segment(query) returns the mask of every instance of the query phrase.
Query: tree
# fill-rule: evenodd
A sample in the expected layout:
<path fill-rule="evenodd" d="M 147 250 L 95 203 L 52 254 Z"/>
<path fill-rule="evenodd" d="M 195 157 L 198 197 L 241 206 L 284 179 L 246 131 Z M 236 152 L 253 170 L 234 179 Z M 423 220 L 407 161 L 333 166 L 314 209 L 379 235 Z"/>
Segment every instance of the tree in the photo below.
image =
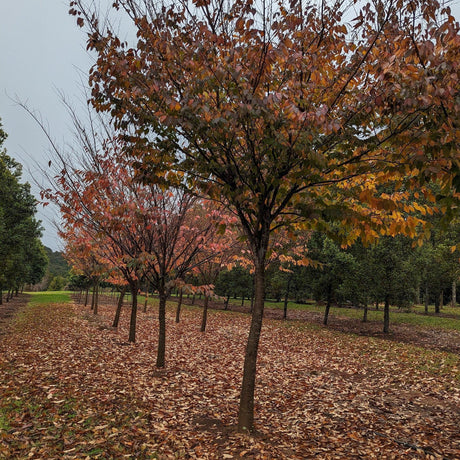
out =
<path fill-rule="evenodd" d="M 190 194 L 182 187 L 166 188 L 157 184 L 141 182 L 134 171 L 132 159 L 125 154 L 126 142 L 111 135 L 111 129 L 101 120 L 91 120 L 90 126 L 86 128 L 69 106 L 76 136 L 80 143 L 80 150 L 73 161 L 69 155 L 53 144 L 55 175 L 48 176 L 51 189 L 43 190 L 42 195 L 59 206 L 63 219 L 63 225 L 60 235 L 67 243 L 67 252 L 76 266 L 84 264 L 79 270 L 90 270 L 86 275 L 93 280 L 95 294 L 101 277 L 113 275 L 114 270 L 122 274 L 131 291 L 132 301 L 129 341 L 135 342 L 137 310 L 137 295 L 143 279 L 149 279 L 159 294 L 159 334 L 157 356 L 157 367 L 165 367 L 166 321 L 166 301 L 175 285 L 189 271 L 211 258 L 216 257 L 217 252 L 203 256 L 206 249 L 222 220 L 221 215 L 199 198 Z"/>
<path fill-rule="evenodd" d="M 413 251 L 412 242 L 408 239 L 401 236 L 393 237 L 386 236 L 382 238 L 372 247 L 371 252 L 372 276 L 374 287 L 373 291 L 377 298 L 384 301 L 384 318 L 383 333 L 389 333 L 389 309 L 391 303 L 401 308 L 410 306 L 414 303 L 416 296 L 416 268 L 409 256 Z"/>
<path fill-rule="evenodd" d="M 354 270 L 356 264 L 352 255 L 340 249 L 333 241 L 321 234 L 316 233 L 312 238 L 310 244 L 310 257 L 319 263 L 317 268 L 313 268 L 310 277 L 310 283 L 314 294 L 317 300 L 325 299 L 326 303 L 323 324 L 327 325 L 331 303 L 338 298 L 339 290 L 345 279 L 348 273 Z"/>
<path fill-rule="evenodd" d="M 117 31 L 80 0 L 72 1 L 70 13 L 77 16 L 78 24 L 89 28 L 88 48 L 96 52 L 97 62 L 90 74 L 93 104 L 98 110 L 110 112 L 115 126 L 131 136 L 125 136 L 146 180 L 173 183 L 184 182 L 223 202 L 238 216 L 255 262 L 255 301 L 245 356 L 238 425 L 240 430 L 253 430 L 256 361 L 264 307 L 265 266 L 272 232 L 281 225 L 292 225 L 304 218 L 310 228 L 319 228 L 334 219 L 355 226 L 367 240 L 377 237 L 379 227 L 383 229 L 385 210 L 402 233 L 413 234 L 420 220 L 398 216 L 397 193 L 388 199 L 377 198 L 367 184 L 403 180 L 407 182 L 441 176 L 447 187 L 452 183 L 451 167 L 457 141 L 450 131 L 457 115 L 458 27 L 449 13 L 439 28 L 431 25 L 440 18 L 437 1 L 382 1 L 367 5 L 358 12 L 353 28 L 345 22 L 346 2 L 261 2 L 239 0 L 229 3 L 222 0 L 158 2 L 151 0 L 115 0 L 113 12 L 124 11 L 132 20 L 137 33 L 134 47 L 120 40 Z"/>
<path fill-rule="evenodd" d="M 250 270 L 238 264 L 231 266 L 231 269 L 227 269 L 220 272 L 215 284 L 215 292 L 217 295 L 226 297 L 225 304 L 225 309 L 228 309 L 228 305 L 230 297 L 235 297 L 249 298 L 252 292 L 254 283 Z"/>
<path fill-rule="evenodd" d="M 224 268 L 232 265 L 234 259 L 239 251 L 241 246 L 238 241 L 238 235 L 234 217 L 225 213 L 221 207 L 215 207 L 215 203 L 211 202 L 205 203 L 203 224 L 205 226 L 209 225 L 210 218 L 214 220 L 214 231 L 210 232 L 204 241 L 201 249 L 193 262 L 194 268 L 193 272 L 201 285 L 200 290 L 204 295 L 203 313 L 200 331 L 205 333 L 207 322 L 207 314 L 209 299 L 213 293 L 216 281 Z"/>
<path fill-rule="evenodd" d="M 216 231 L 218 222 L 211 213 L 201 212 L 207 206 L 201 201 L 181 189 L 154 194 L 152 204 L 156 212 L 155 221 L 151 226 L 151 234 L 148 240 L 143 242 L 146 253 L 152 255 L 146 259 L 148 270 L 146 274 L 159 293 L 159 337 L 156 366 L 161 368 L 165 366 L 166 334 L 166 302 L 177 282 L 181 283 L 186 274 L 210 258 L 214 258 L 215 254 L 202 257 L 204 251 L 211 237 Z"/>
<path fill-rule="evenodd" d="M 43 286 L 38 287 L 47 290 L 49 285 L 55 282 L 56 284 L 66 286 L 69 280 L 69 275 L 70 268 L 67 263 L 61 251 L 55 251 L 45 246 L 45 251 L 49 261 L 48 266 L 43 283 Z M 53 281 L 55 277 L 57 281 Z"/>
<path fill-rule="evenodd" d="M 16 292 L 26 283 L 35 284 L 43 278 L 48 261 L 42 244 L 40 240 L 41 234 L 40 222 L 35 219 L 36 207 L 36 200 L 31 193 L 29 183 L 20 183 L 22 172 L 22 166 L 6 154 L 6 150 L 0 150 L 0 283 L 0 304 L 2 300 L 2 291 L 6 288 L 9 292 L 8 301 L 14 291 Z M 6 136 L 0 125 L 0 148 Z"/>

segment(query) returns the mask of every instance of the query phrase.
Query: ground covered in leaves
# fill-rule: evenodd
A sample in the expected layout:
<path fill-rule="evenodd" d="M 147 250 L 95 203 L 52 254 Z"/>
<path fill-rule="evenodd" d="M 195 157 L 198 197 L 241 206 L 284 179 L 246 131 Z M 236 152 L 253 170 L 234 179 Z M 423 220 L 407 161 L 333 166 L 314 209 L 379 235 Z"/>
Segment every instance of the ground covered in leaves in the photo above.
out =
<path fill-rule="evenodd" d="M 393 315 L 397 316 L 399 313 L 393 310 L 390 315 L 390 332 L 384 335 L 383 330 L 383 322 L 369 320 L 365 322 L 348 317 L 343 314 L 330 314 L 327 328 L 342 332 L 378 338 L 391 341 L 422 346 L 429 349 L 444 351 L 460 355 L 460 331 L 452 329 L 433 328 L 409 324 L 393 324 Z M 298 309 L 292 309 L 287 312 L 288 320 L 307 322 L 312 324 L 323 325 L 324 313 Z M 283 311 L 279 308 L 265 308 L 264 317 L 272 319 L 283 320 Z M 429 313 L 433 318 L 446 317 L 460 323 L 460 314 L 450 315 Z M 231 310 L 246 313 L 250 313 L 250 307 L 246 303 L 245 307 L 231 305 Z M 224 309 L 222 302 L 214 301 L 209 304 L 216 309 Z"/>
<path fill-rule="evenodd" d="M 157 322 L 155 309 L 139 314 L 137 344 L 127 344 L 128 308 L 124 308 L 122 322 L 118 330 L 110 328 L 115 306 L 101 306 L 97 318 L 81 305 L 52 305 L 44 307 L 31 305 L 19 312 L 0 344 L 0 458 L 65 459 L 96 458 L 301 459 L 387 459 L 460 458 L 460 388 L 458 355 L 370 337 L 347 334 L 296 321 L 265 320 L 259 355 L 256 410 L 257 432 L 251 435 L 238 434 L 235 429 L 244 350 L 250 317 L 234 312 L 210 311 L 207 333 L 200 333 L 200 309 L 185 308 L 180 325 L 174 323 L 173 310 L 168 311 L 167 366 L 163 371 L 155 369 Z"/>

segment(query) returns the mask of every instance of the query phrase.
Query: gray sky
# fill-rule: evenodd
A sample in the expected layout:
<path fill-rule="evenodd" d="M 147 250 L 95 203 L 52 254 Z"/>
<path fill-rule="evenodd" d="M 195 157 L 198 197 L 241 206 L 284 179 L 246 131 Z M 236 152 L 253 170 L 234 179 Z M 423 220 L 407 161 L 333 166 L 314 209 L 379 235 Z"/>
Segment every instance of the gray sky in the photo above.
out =
<path fill-rule="evenodd" d="M 53 138 L 60 144 L 65 144 L 65 139 L 72 136 L 66 111 L 62 105 L 58 91 L 63 92 L 66 97 L 78 105 L 81 98 L 81 80 L 86 81 L 84 73 L 88 71 L 91 64 L 91 58 L 86 52 L 85 33 L 75 25 L 75 18 L 68 15 L 68 0 L 0 0 L 0 117 L 8 137 L 5 144 L 8 154 L 24 165 L 23 180 L 32 184 L 34 194 L 38 197 L 38 188 L 33 184 L 34 180 L 41 181 L 40 170 L 35 163 L 46 166 L 49 143 L 34 120 L 21 108 L 8 98 L 18 98 L 31 108 L 39 112 L 48 125 Z M 63 249 L 51 221 L 60 219 L 50 205 L 44 209 L 39 205 L 38 216 L 45 228 L 43 243 L 54 250 Z M 460 19 L 460 0 L 454 0 L 451 4 L 455 17 Z M 102 0 L 101 3 L 108 4 L 111 0 Z"/>
<path fill-rule="evenodd" d="M 87 71 L 91 62 L 90 57 L 85 50 L 85 34 L 75 25 L 75 18 L 68 16 L 68 3 L 64 0 L 1 0 L 0 5 L 0 42 L 1 46 L 0 61 L 0 117 L 8 138 L 5 144 L 8 154 L 24 165 L 23 180 L 32 183 L 34 195 L 38 197 L 38 189 L 33 183 L 33 178 L 40 181 L 40 172 L 36 165 L 37 161 L 44 166 L 49 144 L 44 135 L 30 116 L 8 98 L 18 98 L 22 101 L 26 101 L 29 107 L 39 112 L 48 125 L 53 137 L 61 144 L 69 134 L 69 123 L 66 112 L 61 103 L 58 91 L 62 91 L 70 98 L 80 98 L 81 90 L 79 69 Z M 54 250 L 62 247 L 56 235 L 55 229 L 50 220 L 59 219 L 51 207 L 43 208 L 39 206 L 38 218 L 42 221 L 45 228 L 43 243 Z"/>

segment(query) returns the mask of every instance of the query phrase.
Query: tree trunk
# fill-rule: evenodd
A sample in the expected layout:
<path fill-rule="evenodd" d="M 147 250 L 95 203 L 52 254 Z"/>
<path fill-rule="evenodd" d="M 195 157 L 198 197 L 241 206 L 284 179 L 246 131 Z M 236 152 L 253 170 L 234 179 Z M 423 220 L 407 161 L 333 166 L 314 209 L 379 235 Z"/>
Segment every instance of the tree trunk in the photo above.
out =
<path fill-rule="evenodd" d="M 89 285 L 86 289 L 85 296 L 85 300 L 84 305 L 86 308 L 88 304 L 89 294 Z"/>
<path fill-rule="evenodd" d="M 248 432 L 253 431 L 254 415 L 254 398 L 256 373 L 257 355 L 260 336 L 263 318 L 265 291 L 265 257 L 261 257 L 256 261 L 255 274 L 255 298 L 249 334 L 246 349 L 243 374 L 243 378 L 240 399 L 238 419 L 238 430 L 241 432 Z"/>
<path fill-rule="evenodd" d="M 3 293 L 1 288 L 0 290 L 0 305 L 4 304 L 3 303 Z"/>
<path fill-rule="evenodd" d="M 147 311 L 147 307 L 149 295 L 149 286 L 147 285 L 146 291 L 146 295 L 144 305 L 143 312 L 146 313 Z"/>
<path fill-rule="evenodd" d="M 327 298 L 327 302 L 324 315 L 323 322 L 324 325 L 327 325 L 328 321 L 329 311 L 330 313 L 331 299 L 331 287 L 329 284 L 328 289 Z"/>
<path fill-rule="evenodd" d="M 128 341 L 134 343 L 136 338 L 136 331 L 137 309 L 137 295 L 138 287 L 136 282 L 134 282 L 130 285 L 132 297 L 132 304 L 130 321 L 129 332 L 129 337 Z"/>
<path fill-rule="evenodd" d="M 98 309 L 99 291 L 99 283 L 96 283 L 94 288 L 93 295 L 93 303 L 92 307 L 93 311 L 93 314 L 96 315 L 98 314 Z"/>
<path fill-rule="evenodd" d="M 227 295 L 227 297 L 224 304 L 225 305 L 224 308 L 226 310 L 228 310 L 229 302 L 230 295 Z"/>
<path fill-rule="evenodd" d="M 283 320 L 287 320 L 287 313 L 288 299 L 287 292 L 284 300 L 283 309 Z"/>
<path fill-rule="evenodd" d="M 379 300 L 376 300 L 375 302 L 375 306 L 376 310 L 379 310 Z"/>
<path fill-rule="evenodd" d="M 202 317 L 202 321 L 200 330 L 201 332 L 205 332 L 206 328 L 207 320 L 208 307 L 209 297 L 210 296 L 206 295 L 204 301 L 203 312 Z"/>
<path fill-rule="evenodd" d="M 364 310 L 363 315 L 362 322 L 364 322 L 364 323 L 368 321 L 368 303 L 366 299 L 364 306 Z"/>
<path fill-rule="evenodd" d="M 444 304 L 444 292 L 442 289 L 440 293 L 439 303 L 439 307 L 442 308 L 443 308 Z"/>
<path fill-rule="evenodd" d="M 440 313 L 440 307 L 439 303 L 441 298 L 441 295 L 440 295 L 436 297 L 435 298 L 435 313 L 438 314 Z"/>
<path fill-rule="evenodd" d="M 285 296 L 284 300 L 283 313 L 283 319 L 286 320 L 287 320 L 287 310 L 289 294 L 290 291 L 291 277 L 289 277 L 288 280 L 286 288 Z"/>
<path fill-rule="evenodd" d="M 96 284 L 93 284 L 92 287 L 91 299 L 91 303 L 90 310 L 92 311 L 94 310 L 95 302 L 95 298 Z"/>
<path fill-rule="evenodd" d="M 244 307 L 245 296 L 244 295 L 242 296 L 241 307 Z"/>
<path fill-rule="evenodd" d="M 418 281 L 416 285 L 416 300 L 415 300 L 417 305 L 419 305 L 421 304 L 421 300 L 420 291 L 421 290 L 420 281 Z"/>
<path fill-rule="evenodd" d="M 165 368 L 165 359 L 166 337 L 166 305 L 167 295 L 164 284 L 164 279 L 159 284 L 159 290 L 158 288 L 159 296 L 159 331 L 158 344 L 157 355 L 156 368 Z"/>
<path fill-rule="evenodd" d="M 454 279 L 452 282 L 452 294 L 451 305 L 452 307 L 456 307 L 457 302 L 456 299 L 456 294 L 457 280 Z"/>
<path fill-rule="evenodd" d="M 191 305 L 194 305 L 195 304 L 195 300 L 196 296 L 197 295 L 193 294 L 192 301 Z"/>
<path fill-rule="evenodd" d="M 118 326 L 122 308 L 123 304 L 123 302 L 126 290 L 126 289 L 125 285 L 120 292 L 117 308 L 114 320 L 112 326 L 112 327 L 117 328 Z"/>
<path fill-rule="evenodd" d="M 390 319 L 389 312 L 389 297 L 388 293 L 385 297 L 384 310 L 384 322 L 383 331 L 384 333 L 388 333 L 389 331 L 389 317 Z"/>
<path fill-rule="evenodd" d="M 179 297 L 177 305 L 176 312 L 175 322 L 178 323 L 179 323 L 180 319 L 181 308 L 183 297 L 183 291 L 181 288 L 179 292 Z"/>
<path fill-rule="evenodd" d="M 428 314 L 429 300 L 429 292 L 427 284 L 425 287 L 424 300 L 424 313 L 427 314 Z"/>

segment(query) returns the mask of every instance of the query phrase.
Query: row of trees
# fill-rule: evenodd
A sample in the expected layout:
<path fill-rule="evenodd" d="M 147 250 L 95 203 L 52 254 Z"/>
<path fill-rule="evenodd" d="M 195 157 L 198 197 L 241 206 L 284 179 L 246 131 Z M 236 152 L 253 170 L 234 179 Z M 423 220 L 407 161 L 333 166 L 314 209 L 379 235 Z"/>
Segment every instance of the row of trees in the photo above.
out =
<path fill-rule="evenodd" d="M 38 283 L 44 275 L 47 264 L 47 257 L 43 246 L 40 240 L 41 234 L 40 222 L 35 217 L 37 201 L 31 193 L 29 183 L 21 183 L 22 166 L 6 154 L 6 150 L 1 148 L 6 136 L 0 123 L 0 270 L 0 305 L 3 298 L 3 291 L 7 291 L 6 297 L 7 301 L 25 285 Z"/>
<path fill-rule="evenodd" d="M 116 312 L 114 326 L 118 325 L 123 297 L 128 290 L 132 298 L 129 338 L 130 343 L 136 340 L 137 298 L 140 288 L 157 290 L 159 297 L 159 333 L 157 355 L 157 367 L 165 367 L 166 327 L 166 301 L 173 289 L 182 288 L 201 291 L 208 298 L 220 267 L 229 263 L 239 244 L 233 235 L 235 220 L 218 205 L 189 193 L 181 187 L 166 187 L 160 184 L 144 183 L 138 180 L 132 162 L 123 149 L 124 143 L 110 135 L 110 129 L 101 118 L 91 120 L 91 130 L 85 129 L 74 113 L 73 119 L 82 154 L 67 155 L 55 145 L 52 173 L 47 173 L 52 187 L 42 192 L 43 197 L 59 205 L 62 217 L 60 235 L 65 242 L 66 257 L 83 288 L 93 287 L 92 309 L 97 313 L 97 295 L 99 285 L 104 282 L 118 287 L 120 294 L 119 308 Z M 199 286 L 184 285 L 186 274 L 200 280 Z M 103 139 L 99 137 L 101 131 L 107 136 Z"/>
<path fill-rule="evenodd" d="M 424 303 L 428 314 L 428 306 L 434 304 L 436 313 L 440 313 L 440 308 L 449 300 L 453 306 L 456 305 L 457 284 L 460 278 L 460 262 L 456 243 L 460 240 L 459 225 L 453 225 L 449 231 L 434 232 L 430 240 L 415 248 L 413 240 L 403 236 L 390 237 L 386 236 L 369 246 L 365 246 L 359 241 L 348 248 L 344 249 L 330 238 L 321 233 L 312 233 L 307 245 L 308 255 L 315 264 L 304 267 L 290 263 L 286 264 L 276 260 L 271 263 L 267 271 L 266 288 L 266 297 L 279 302 L 291 300 L 301 303 L 312 299 L 326 303 L 324 323 L 327 324 L 328 307 L 333 303 L 342 306 L 348 305 L 363 308 L 363 321 L 367 320 L 367 309 L 370 304 L 378 306 L 388 300 L 389 304 L 402 308 L 409 308 L 416 304 Z M 222 271 L 216 281 L 215 293 L 227 300 L 231 297 L 252 299 L 254 292 L 253 277 L 249 269 L 239 266 L 229 270 Z M 388 333 L 388 324 L 384 324 L 384 330 Z"/>
<path fill-rule="evenodd" d="M 380 0 L 363 5 L 355 1 L 310 2 L 300 1 L 194 0 L 190 1 L 116 0 L 110 12 L 115 16 L 104 18 L 84 0 L 73 0 L 70 11 L 81 27 L 88 27 L 88 48 L 96 54 L 96 62 L 90 72 L 91 102 L 96 111 L 106 113 L 117 135 L 102 159 L 115 159 L 95 186 L 91 178 L 101 170 L 85 171 L 81 180 L 71 183 L 76 170 L 63 174 L 61 196 L 64 215 L 69 214 L 64 235 L 75 248 L 83 247 L 93 254 L 112 246 L 94 261 L 96 266 L 110 255 L 131 287 L 136 284 L 142 267 L 149 266 L 161 298 L 160 330 L 164 330 L 164 299 L 169 289 L 167 279 L 176 279 L 183 274 L 180 269 L 164 263 L 166 252 L 155 254 L 133 239 L 117 240 L 158 222 L 162 231 L 154 231 L 149 238 L 169 234 L 170 223 L 164 219 L 132 220 L 131 210 L 139 209 L 139 218 L 159 208 L 158 197 L 201 196 L 220 203 L 238 220 L 254 270 L 254 305 L 245 356 L 238 425 L 240 430 L 253 430 L 256 362 L 264 308 L 266 268 L 271 257 L 278 252 L 273 235 L 284 231 L 286 236 L 314 230 L 327 233 L 338 229 L 343 244 L 351 244 L 359 238 L 365 245 L 384 235 L 414 237 L 428 228 L 427 207 L 417 202 L 419 192 L 431 201 L 437 201 L 427 183 L 438 182 L 446 219 L 458 203 L 460 168 L 458 161 L 459 75 L 459 27 L 448 8 L 442 8 L 436 0 Z M 124 204 L 123 195 L 112 194 L 111 175 L 105 173 L 112 168 L 142 181 L 146 189 L 132 194 L 120 213 L 104 207 L 115 197 Z M 119 32 L 123 13 L 137 33 L 132 44 L 120 38 L 134 34 Z M 153 195 L 145 208 L 135 200 L 147 190 Z M 162 207 L 172 216 L 180 204 Z M 347 22 L 351 11 L 357 12 L 351 24 Z"/>

